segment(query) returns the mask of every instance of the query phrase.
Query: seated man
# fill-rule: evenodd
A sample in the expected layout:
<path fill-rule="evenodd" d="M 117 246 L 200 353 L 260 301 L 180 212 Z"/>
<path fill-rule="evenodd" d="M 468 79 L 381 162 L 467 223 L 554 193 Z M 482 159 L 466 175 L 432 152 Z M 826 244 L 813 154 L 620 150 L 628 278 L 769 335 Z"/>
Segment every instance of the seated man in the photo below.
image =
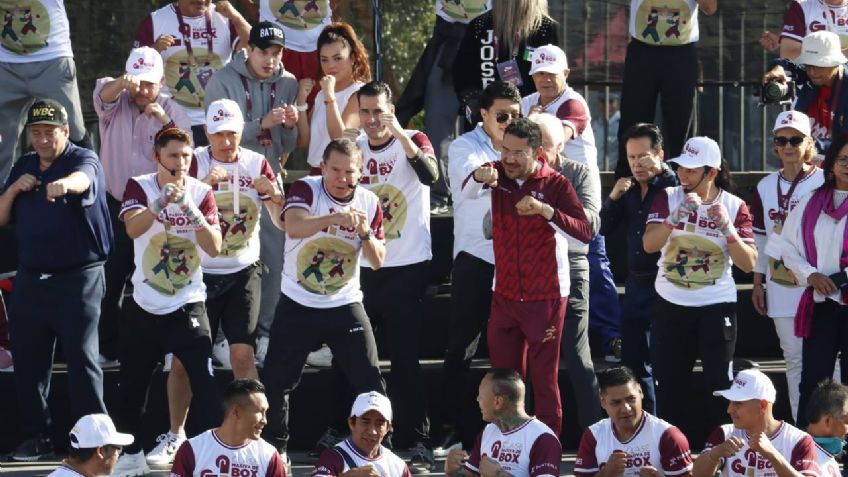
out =
<path fill-rule="evenodd" d="M 525 386 L 517 372 L 511 369 L 495 368 L 486 373 L 479 386 L 477 400 L 484 420 L 490 422 L 479 435 L 470 455 L 460 449 L 454 449 L 448 454 L 445 464 L 445 474 L 450 477 L 507 477 L 551 477 L 560 475 L 561 446 L 557 437 L 549 427 L 537 419 L 526 414 L 524 404 Z"/>
<path fill-rule="evenodd" d="M 259 436 L 265 425 L 268 406 L 264 387 L 258 380 L 247 378 L 234 380 L 228 386 L 225 392 L 224 399 L 226 414 L 220 426 L 209 430 L 183 443 L 177 452 L 170 473 L 170 477 L 183 477 L 207 475 L 246 475 L 270 477 L 285 477 L 287 473 L 286 466 L 277 450 Z"/>
<path fill-rule="evenodd" d="M 68 456 L 61 466 L 47 476 L 52 477 L 106 476 L 111 474 L 121 452 L 123 446 L 131 444 L 134 440 L 133 435 L 118 433 L 110 417 L 105 414 L 89 414 L 80 418 L 69 433 L 70 446 L 68 450 Z"/>
<path fill-rule="evenodd" d="M 676 476 L 690 477 L 692 473 L 692 460 L 688 441 L 678 428 L 642 410 L 643 392 L 633 372 L 625 366 L 614 366 L 598 374 L 601 406 L 610 417 L 599 421 L 585 430 L 579 446 L 574 471 L 578 477 L 608 477 L 637 474 L 641 477 Z"/>
<path fill-rule="evenodd" d="M 753 476 L 759 473 L 765 475 L 764 468 L 780 477 L 820 476 L 816 460 L 816 448 L 812 438 L 804 432 L 785 422 L 776 420 L 773 415 L 773 406 L 776 396 L 776 391 L 770 379 L 759 370 L 750 369 L 738 372 L 730 389 L 713 392 L 717 396 L 722 396 L 730 401 L 727 411 L 733 423 L 720 426 L 709 436 L 704 450 L 695 461 L 692 473 L 694 477 L 711 477 L 720 471 L 722 477 Z"/>
<path fill-rule="evenodd" d="M 381 443 L 392 427 L 392 408 L 389 399 L 375 390 L 358 395 L 353 404 L 348 422 L 351 434 L 349 438 L 323 451 L 315 465 L 311 477 L 367 476 L 372 477 L 412 477 L 405 462 Z"/>
<path fill-rule="evenodd" d="M 839 477 L 840 473 L 839 465 L 835 458 L 842 458 L 844 451 L 845 437 L 848 432 L 848 387 L 830 380 L 826 380 L 819 384 L 812 394 L 806 409 L 808 425 L 806 430 L 812 437 L 816 444 L 817 463 L 821 477 Z"/>

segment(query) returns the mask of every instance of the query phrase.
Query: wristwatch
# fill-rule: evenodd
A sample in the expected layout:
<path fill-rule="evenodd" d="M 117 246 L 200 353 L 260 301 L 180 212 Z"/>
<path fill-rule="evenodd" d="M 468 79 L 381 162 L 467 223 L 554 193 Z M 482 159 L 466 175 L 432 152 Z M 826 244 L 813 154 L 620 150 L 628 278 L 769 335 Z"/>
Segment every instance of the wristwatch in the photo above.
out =
<path fill-rule="evenodd" d="M 359 239 L 363 241 L 369 241 L 375 235 L 373 230 L 369 229 L 365 234 L 361 234 L 359 235 Z"/>
<path fill-rule="evenodd" d="M 306 112 L 308 109 L 308 104 L 306 103 L 302 104 L 295 104 L 295 108 L 300 112 Z"/>

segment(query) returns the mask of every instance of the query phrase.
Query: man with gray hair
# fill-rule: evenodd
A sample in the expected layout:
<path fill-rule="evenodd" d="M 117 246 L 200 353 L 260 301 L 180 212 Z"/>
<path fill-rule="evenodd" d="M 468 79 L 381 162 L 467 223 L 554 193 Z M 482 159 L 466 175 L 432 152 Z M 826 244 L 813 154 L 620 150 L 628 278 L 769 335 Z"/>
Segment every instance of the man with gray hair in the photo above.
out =
<path fill-rule="evenodd" d="M 568 240 L 568 257 L 571 282 L 566 311 L 568 317 L 563 326 L 563 338 L 561 344 L 561 352 L 565 359 L 569 377 L 576 395 L 579 422 L 581 427 L 586 427 L 601 419 L 601 409 L 597 398 L 599 391 L 590 351 L 588 331 L 589 311 L 589 265 L 587 257 L 588 245 L 574 240 Z M 569 159 L 561 153 L 565 140 L 565 136 L 561 121 L 550 113 L 534 112 L 527 118 L 539 125 L 542 135 L 542 143 L 543 153 L 548 163 L 570 181 L 583 207 L 593 236 L 598 233 L 600 226 L 599 211 L 601 202 L 600 195 L 600 175 L 588 165 Z"/>

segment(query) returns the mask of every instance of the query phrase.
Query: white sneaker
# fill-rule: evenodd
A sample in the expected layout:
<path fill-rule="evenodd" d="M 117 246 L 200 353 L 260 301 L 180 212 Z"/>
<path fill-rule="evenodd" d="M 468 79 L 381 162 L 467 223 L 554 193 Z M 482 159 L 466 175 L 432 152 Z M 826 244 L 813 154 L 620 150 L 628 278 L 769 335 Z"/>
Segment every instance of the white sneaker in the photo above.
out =
<path fill-rule="evenodd" d="M 214 344 L 212 352 L 213 356 L 213 366 L 217 361 L 218 365 L 214 366 L 217 369 L 231 370 L 232 369 L 230 357 L 230 353 L 228 341 L 225 339 Z"/>
<path fill-rule="evenodd" d="M 256 343 L 255 361 L 258 368 L 263 368 L 265 359 L 267 353 L 269 342 L 269 337 L 265 336 L 261 336 L 257 338 Z"/>
<path fill-rule="evenodd" d="M 140 451 L 135 454 L 122 454 L 119 458 L 110 476 L 111 477 L 130 477 L 141 476 L 150 473 L 151 471 L 146 462 L 144 452 Z"/>
<path fill-rule="evenodd" d="M 173 354 L 171 353 L 167 353 L 164 358 L 163 368 L 163 372 L 167 373 L 171 371 L 173 360 Z"/>
<path fill-rule="evenodd" d="M 332 364 L 333 355 L 329 347 L 325 344 L 319 350 L 309 353 L 306 360 L 307 364 L 314 367 L 329 368 Z"/>
<path fill-rule="evenodd" d="M 172 464 L 176 453 L 179 448 L 186 440 L 186 436 L 182 434 L 176 434 L 169 431 L 157 437 L 158 445 L 146 455 L 146 460 L 147 464 L 157 466 L 163 466 Z"/>
<path fill-rule="evenodd" d="M 281 459 L 284 463 L 285 471 L 285 475 L 288 476 L 292 476 L 292 463 L 290 457 L 288 457 L 287 452 L 282 452 L 284 453 L 280 453 Z"/>
<path fill-rule="evenodd" d="M 9 373 L 14 372 L 13 360 L 11 352 L 4 347 L 0 346 L 0 373 Z"/>

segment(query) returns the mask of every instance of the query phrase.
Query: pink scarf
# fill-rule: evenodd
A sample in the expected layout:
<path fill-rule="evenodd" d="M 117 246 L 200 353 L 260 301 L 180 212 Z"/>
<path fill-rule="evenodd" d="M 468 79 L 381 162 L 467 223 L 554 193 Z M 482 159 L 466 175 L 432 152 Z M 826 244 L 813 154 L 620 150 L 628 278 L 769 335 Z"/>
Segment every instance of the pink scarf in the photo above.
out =
<path fill-rule="evenodd" d="M 816 224 L 823 212 L 837 221 L 848 214 L 848 198 L 837 209 L 834 205 L 834 190 L 831 186 L 823 185 L 814 193 L 803 212 L 801 225 L 804 248 L 807 260 L 810 265 L 817 268 L 817 253 L 814 234 Z M 814 289 L 808 286 L 805 290 L 798 305 L 794 322 L 794 332 L 797 337 L 805 338 L 809 337 L 812 325 L 814 302 Z M 846 221 L 840 258 L 840 269 L 844 269 L 848 264 L 848 221 Z M 848 292 L 843 291 L 843 301 L 848 301 Z"/>

